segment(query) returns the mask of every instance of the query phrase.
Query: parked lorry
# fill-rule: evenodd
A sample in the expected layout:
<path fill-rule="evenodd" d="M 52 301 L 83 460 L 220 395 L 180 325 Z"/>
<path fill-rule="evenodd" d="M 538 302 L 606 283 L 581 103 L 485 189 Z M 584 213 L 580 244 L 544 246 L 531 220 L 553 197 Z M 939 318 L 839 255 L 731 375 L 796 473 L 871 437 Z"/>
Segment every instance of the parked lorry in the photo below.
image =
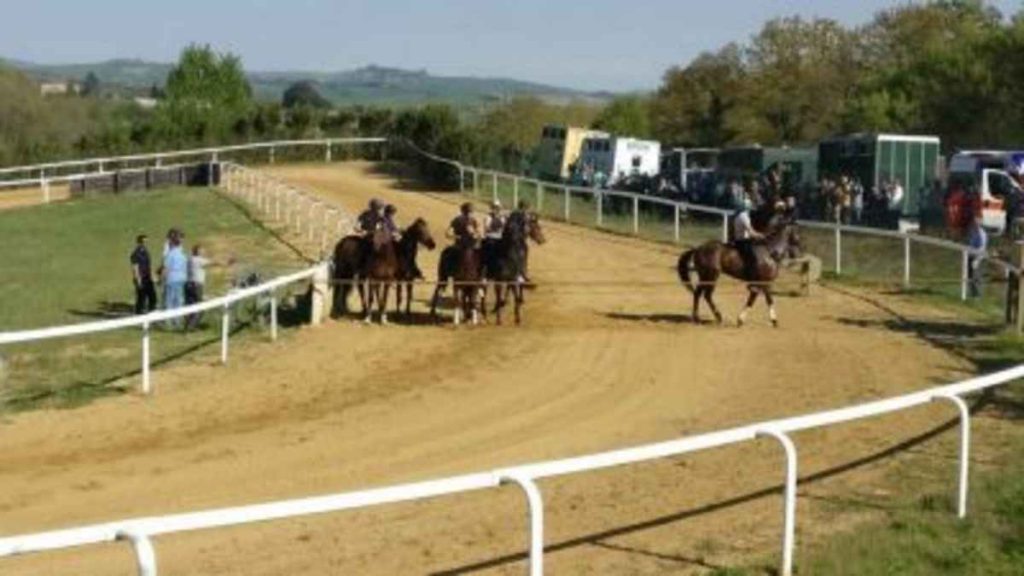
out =
<path fill-rule="evenodd" d="M 536 152 L 536 161 L 534 167 L 535 176 L 545 180 L 566 181 L 572 176 L 572 169 L 578 162 L 584 141 L 588 138 L 608 137 L 608 133 L 578 127 L 553 125 L 543 127 L 541 139 Z"/>
<path fill-rule="evenodd" d="M 613 136 L 594 136 L 585 138 L 577 167 L 577 171 L 582 181 L 589 185 L 613 187 L 632 179 L 652 179 L 658 175 L 660 167 L 661 147 L 660 142 Z"/>
<path fill-rule="evenodd" d="M 665 187 L 672 195 L 694 200 L 707 195 L 707 190 L 714 188 L 715 174 L 719 149 L 711 148 L 672 148 L 662 154 L 660 164 L 660 174 L 664 180 Z"/>
<path fill-rule="evenodd" d="M 903 197 L 898 206 L 891 207 L 904 219 L 917 219 L 936 186 L 940 169 L 940 141 L 939 137 L 884 134 L 855 134 L 823 140 L 818 146 L 819 172 L 821 176 L 835 179 L 844 176 L 859 180 L 868 194 L 881 190 L 885 186 L 898 184 L 904 191 Z"/>

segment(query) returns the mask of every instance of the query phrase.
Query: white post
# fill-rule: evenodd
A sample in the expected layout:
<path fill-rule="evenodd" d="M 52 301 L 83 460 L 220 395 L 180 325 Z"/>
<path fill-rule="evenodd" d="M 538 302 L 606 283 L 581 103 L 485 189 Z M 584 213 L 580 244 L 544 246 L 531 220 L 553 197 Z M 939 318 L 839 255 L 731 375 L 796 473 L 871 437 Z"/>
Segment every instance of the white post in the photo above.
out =
<path fill-rule="evenodd" d="M 676 203 L 674 213 L 674 238 L 676 243 L 680 242 L 681 238 L 681 208 L 679 204 Z"/>
<path fill-rule="evenodd" d="M 638 236 L 639 232 L 639 196 L 633 196 L 633 234 Z"/>
<path fill-rule="evenodd" d="M 793 558 L 795 543 L 795 527 L 798 471 L 797 466 L 797 453 L 796 448 L 789 436 L 782 432 L 774 430 L 765 430 L 758 433 L 758 437 L 770 437 L 776 439 L 782 446 L 785 452 L 786 460 L 786 471 L 783 515 L 782 556 L 780 570 L 780 576 L 792 576 L 793 570 Z"/>
<path fill-rule="evenodd" d="M 278 334 L 278 301 L 276 289 L 271 291 L 270 310 L 271 332 L 271 340 L 276 342 Z"/>
<path fill-rule="evenodd" d="M 536 183 L 536 196 L 537 212 L 542 214 L 543 210 L 543 205 L 544 195 L 543 186 L 542 182 L 538 180 Z"/>
<path fill-rule="evenodd" d="M 969 251 L 965 249 L 962 250 L 961 291 L 961 300 L 966 301 L 968 297 L 969 267 Z"/>
<path fill-rule="evenodd" d="M 958 518 L 962 519 L 966 518 L 969 482 L 970 430 L 971 424 L 969 407 L 963 399 L 954 395 L 942 395 L 934 397 L 932 401 L 949 401 L 958 409 L 960 421 L 960 445 L 959 478 L 957 509 Z"/>
<path fill-rule="evenodd" d="M 460 193 L 465 193 L 465 170 L 463 166 L 459 164 L 459 187 Z"/>
<path fill-rule="evenodd" d="M 332 163 L 332 146 L 329 140 L 325 145 L 325 163 Z"/>
<path fill-rule="evenodd" d="M 44 203 L 50 203 L 51 199 L 51 189 L 49 180 L 44 178 L 42 181 L 42 186 L 44 201 Z"/>
<path fill-rule="evenodd" d="M 498 201 L 498 177 L 496 172 L 492 174 L 492 201 Z"/>
<path fill-rule="evenodd" d="M 567 187 L 563 187 L 564 197 L 564 218 L 566 222 L 570 222 L 571 211 L 570 207 L 571 197 L 570 189 Z"/>
<path fill-rule="evenodd" d="M 911 240 L 909 236 L 904 237 L 904 276 L 903 280 L 904 288 L 910 288 L 911 284 Z"/>
<path fill-rule="evenodd" d="M 150 326 L 149 322 L 145 322 L 142 327 L 142 392 L 147 395 L 151 393 L 150 360 Z"/>
<path fill-rule="evenodd" d="M 530 530 L 529 553 L 529 576 L 543 576 L 544 562 L 543 556 L 544 552 L 544 522 L 543 499 L 538 487 L 532 479 L 516 474 L 511 474 L 500 478 L 501 484 L 516 484 L 522 489 L 527 498 Z"/>
<path fill-rule="evenodd" d="M 474 196 L 477 196 L 479 192 L 479 187 L 478 183 L 479 179 L 479 171 L 475 170 L 472 170 L 473 177 L 472 188 L 472 192 Z"/>
<path fill-rule="evenodd" d="M 117 541 L 128 541 L 132 544 L 136 559 L 137 569 L 139 576 L 157 576 L 157 566 L 155 552 L 149 537 L 145 534 L 132 529 L 125 529 L 117 532 L 116 537 Z"/>
<path fill-rule="evenodd" d="M 269 150 L 269 164 L 274 164 L 275 162 L 275 147 L 271 147 L 267 150 Z"/>
<path fill-rule="evenodd" d="M 729 222 L 727 213 L 722 213 L 722 243 L 728 243 L 729 239 Z"/>
<path fill-rule="evenodd" d="M 834 269 L 837 276 L 841 275 L 842 270 L 841 259 L 842 255 L 841 232 L 839 225 L 836 225 L 834 242 L 835 248 L 835 264 Z"/>
<path fill-rule="evenodd" d="M 230 326 L 230 305 L 226 304 L 225 305 L 222 312 L 221 359 L 222 364 L 226 364 L 228 360 L 228 349 Z"/>
<path fill-rule="evenodd" d="M 599 191 L 595 191 L 597 212 L 596 216 L 597 226 L 602 228 L 603 224 L 603 194 Z"/>
<path fill-rule="evenodd" d="M 519 178 L 514 176 L 513 181 L 513 200 L 511 208 L 516 209 L 519 204 Z"/>
<path fill-rule="evenodd" d="M 213 187 L 215 178 L 214 177 L 214 173 L 215 167 L 218 162 L 218 156 L 215 151 L 211 156 L 208 172 L 208 181 L 207 183 L 208 187 Z"/>

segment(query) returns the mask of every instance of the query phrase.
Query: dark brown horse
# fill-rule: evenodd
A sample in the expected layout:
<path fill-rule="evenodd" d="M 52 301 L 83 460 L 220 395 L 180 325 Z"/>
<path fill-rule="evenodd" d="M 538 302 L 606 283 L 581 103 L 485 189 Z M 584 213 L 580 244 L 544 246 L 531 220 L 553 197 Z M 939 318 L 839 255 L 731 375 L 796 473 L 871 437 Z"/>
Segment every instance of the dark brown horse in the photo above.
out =
<path fill-rule="evenodd" d="M 405 312 L 408 316 L 411 312 L 411 305 L 413 297 L 413 290 L 415 282 L 423 277 L 417 265 L 418 248 L 422 245 L 429 250 L 434 250 L 436 245 L 426 220 L 419 218 L 403 231 L 397 247 L 398 266 L 396 296 L 396 312 L 401 314 L 403 301 L 403 287 L 405 291 Z"/>
<path fill-rule="evenodd" d="M 475 325 L 479 323 L 480 313 L 479 305 L 481 293 L 484 289 L 480 249 L 475 246 L 467 244 L 457 244 L 447 247 L 442 251 L 438 265 L 438 279 L 431 305 L 431 316 L 436 317 L 436 311 L 440 296 L 445 290 L 450 281 L 453 285 L 453 292 L 456 300 L 454 319 L 456 325 L 460 324 L 462 314 Z"/>
<path fill-rule="evenodd" d="M 501 313 L 506 303 L 506 292 L 511 294 L 514 300 L 514 309 L 515 321 L 517 325 L 521 323 L 521 310 L 524 299 L 524 279 L 527 269 L 528 249 L 527 240 L 532 240 L 538 244 L 544 244 L 546 240 L 537 215 L 517 211 L 510 215 L 505 225 L 502 236 L 491 253 L 490 261 L 485 263 L 487 280 L 493 283 L 495 294 L 495 312 L 497 325 L 502 323 Z"/>
<path fill-rule="evenodd" d="M 678 274 L 685 287 L 693 294 L 693 305 L 692 314 L 694 322 L 699 323 L 699 308 L 701 297 L 705 299 L 719 324 L 724 321 L 713 299 L 717 281 L 722 273 L 747 283 L 749 293 L 745 307 L 738 317 L 738 325 L 743 326 L 747 313 L 756 301 L 759 294 L 763 294 L 769 307 L 769 316 L 773 325 L 777 327 L 778 323 L 772 292 L 772 284 L 778 275 L 783 258 L 800 256 L 800 238 L 795 224 L 786 221 L 769 233 L 766 242 L 755 246 L 756 265 L 748 271 L 740 251 L 732 245 L 716 241 L 712 241 L 682 254 L 678 262 Z M 696 270 L 699 281 L 695 287 L 691 280 L 691 270 Z"/>
<path fill-rule="evenodd" d="M 383 229 L 377 229 L 364 245 L 369 251 L 365 256 L 360 277 L 362 281 L 359 285 L 360 295 L 363 301 L 364 322 L 372 323 L 373 305 L 377 303 L 381 324 L 387 324 L 387 301 L 390 288 L 397 280 L 399 269 L 399 263 L 397 255 L 396 244 L 390 232 Z"/>

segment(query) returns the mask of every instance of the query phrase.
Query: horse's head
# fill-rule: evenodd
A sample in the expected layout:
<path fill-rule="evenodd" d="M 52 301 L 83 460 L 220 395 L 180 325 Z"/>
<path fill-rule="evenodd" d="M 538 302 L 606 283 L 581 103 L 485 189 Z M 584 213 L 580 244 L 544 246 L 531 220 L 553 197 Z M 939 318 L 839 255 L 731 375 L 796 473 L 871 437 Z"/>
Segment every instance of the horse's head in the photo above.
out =
<path fill-rule="evenodd" d="M 391 233 L 383 229 L 378 229 L 373 232 L 371 239 L 372 248 L 374 253 L 379 253 L 387 247 L 392 245 L 393 239 Z"/>
<path fill-rule="evenodd" d="M 539 215 L 535 213 L 529 213 L 526 217 L 526 229 L 528 237 L 538 244 L 542 246 L 546 241 L 540 221 Z"/>
<path fill-rule="evenodd" d="M 795 222 L 787 221 L 777 232 L 773 241 L 770 241 L 771 253 L 772 257 L 778 261 L 789 258 L 790 259 L 800 258 L 803 253 L 802 241 L 798 227 Z"/>
<path fill-rule="evenodd" d="M 436 245 L 427 222 L 422 218 L 417 218 L 407 230 L 405 234 L 407 235 L 411 234 L 416 241 L 430 250 L 435 249 Z"/>

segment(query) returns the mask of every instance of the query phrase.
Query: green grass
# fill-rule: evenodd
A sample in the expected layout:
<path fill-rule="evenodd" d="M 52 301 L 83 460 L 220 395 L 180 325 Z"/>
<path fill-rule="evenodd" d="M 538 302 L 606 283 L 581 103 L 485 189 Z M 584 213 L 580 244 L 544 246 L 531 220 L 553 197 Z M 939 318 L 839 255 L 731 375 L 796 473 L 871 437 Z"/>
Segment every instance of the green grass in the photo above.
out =
<path fill-rule="evenodd" d="M 265 278 L 302 267 L 302 262 L 266 231 L 253 224 L 246 213 L 221 195 L 206 189 L 180 188 L 103 197 L 0 212 L 0 238 L 5 239 L 0 261 L 5 280 L 0 286 L 0 330 L 7 331 L 79 323 L 129 314 L 134 301 L 128 257 L 138 233 L 150 235 L 149 249 L 158 265 L 165 232 L 173 225 L 185 230 L 187 247 L 198 241 L 206 247 L 207 254 L 223 265 L 231 258 L 236 263 L 212 268 L 208 274 L 207 299 L 225 293 L 231 278 L 245 270 L 258 270 Z M 11 346 L 0 350 L 8 364 L 0 393 L 0 409 L 15 410 L 47 406 L 74 406 L 95 397 L 119 393 L 138 382 L 133 374 L 140 369 L 140 331 L 131 329 L 108 333 Z M 156 329 L 152 342 L 154 366 L 172 360 L 218 340 L 219 317 L 208 317 L 206 329 L 187 334 Z"/>

